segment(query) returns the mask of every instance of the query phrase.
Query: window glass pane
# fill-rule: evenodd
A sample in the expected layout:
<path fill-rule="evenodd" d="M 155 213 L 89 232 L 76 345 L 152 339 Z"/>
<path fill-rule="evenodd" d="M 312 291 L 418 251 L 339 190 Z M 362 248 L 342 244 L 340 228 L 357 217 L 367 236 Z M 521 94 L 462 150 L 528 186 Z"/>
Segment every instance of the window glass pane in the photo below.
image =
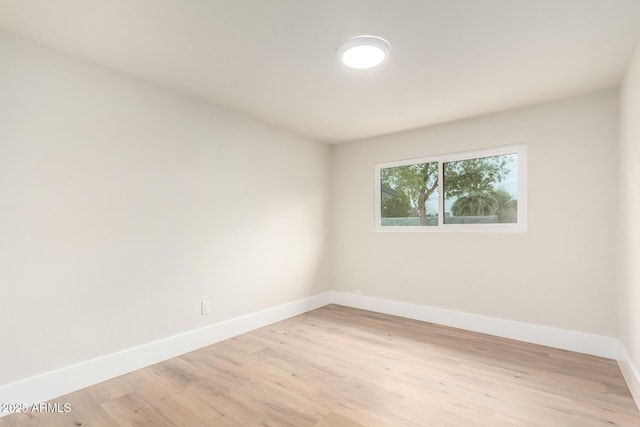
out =
<path fill-rule="evenodd" d="M 381 212 L 381 226 L 438 226 L 438 162 L 432 162 L 385 168 L 380 170 L 381 190 L 380 198 Z"/>
<path fill-rule="evenodd" d="M 445 209 L 444 224 L 507 223 L 517 223 L 518 173 L 517 168 L 517 154 L 507 154 L 495 156 L 443 163 L 444 211 Z"/>

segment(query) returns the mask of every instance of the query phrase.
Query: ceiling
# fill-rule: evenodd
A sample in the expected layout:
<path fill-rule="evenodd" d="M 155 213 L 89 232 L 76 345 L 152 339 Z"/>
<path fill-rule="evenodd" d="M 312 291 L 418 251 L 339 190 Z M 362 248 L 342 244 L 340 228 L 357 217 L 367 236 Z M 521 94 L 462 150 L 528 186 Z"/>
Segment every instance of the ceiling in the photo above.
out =
<path fill-rule="evenodd" d="M 259 120 L 320 141 L 334 143 L 389 133 L 556 99 L 617 86 L 640 37 L 640 0 L 53 0 L 0 0 L 0 28 Z M 338 62 L 336 52 L 342 41 L 361 33 L 382 36 L 392 44 L 391 58 L 380 68 L 363 71 L 348 70 Z"/>

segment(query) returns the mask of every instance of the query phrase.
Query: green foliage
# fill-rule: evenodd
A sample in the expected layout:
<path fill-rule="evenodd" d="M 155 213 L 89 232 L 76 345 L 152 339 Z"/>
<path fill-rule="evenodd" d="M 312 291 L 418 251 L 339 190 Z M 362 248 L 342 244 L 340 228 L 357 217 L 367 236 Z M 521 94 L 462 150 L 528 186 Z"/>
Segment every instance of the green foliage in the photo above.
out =
<path fill-rule="evenodd" d="M 421 196 L 426 192 L 432 189 L 437 189 L 437 163 L 423 163 L 382 169 L 381 172 L 381 180 L 382 184 L 405 193 L 409 199 L 413 207 L 418 208 Z"/>
<path fill-rule="evenodd" d="M 502 223 L 517 222 L 517 200 L 513 199 L 511 195 L 507 191 L 503 189 L 499 189 L 492 192 L 498 204 L 497 206 L 496 213 L 499 218 L 499 222 Z"/>
<path fill-rule="evenodd" d="M 481 192 L 475 191 L 460 197 L 454 202 L 451 208 L 452 214 L 455 216 L 486 216 L 495 215 L 498 207 L 498 202 L 493 193 L 491 192 Z"/>
<path fill-rule="evenodd" d="M 427 208 L 426 203 L 429 198 L 437 189 L 438 167 L 437 163 L 422 163 L 396 167 L 387 168 L 381 170 L 381 183 L 397 191 L 401 191 L 409 200 L 412 209 L 417 210 L 420 219 L 421 225 L 426 225 L 427 221 Z"/>
<path fill-rule="evenodd" d="M 451 208 L 453 216 L 489 216 L 498 215 L 498 222 L 503 223 L 516 222 L 517 212 L 517 200 L 513 199 L 511 195 L 503 189 L 470 193 L 456 199 Z"/>
<path fill-rule="evenodd" d="M 511 156 L 497 156 L 465 160 L 444 163 L 445 194 L 445 198 L 450 198 L 493 191 L 495 185 L 501 182 L 508 174 L 510 170 L 508 166 L 512 161 Z"/>
<path fill-rule="evenodd" d="M 410 198 L 400 189 L 398 189 L 395 196 L 391 197 L 382 196 L 381 204 L 382 218 L 392 218 L 409 217 L 413 216 L 412 208 Z"/>

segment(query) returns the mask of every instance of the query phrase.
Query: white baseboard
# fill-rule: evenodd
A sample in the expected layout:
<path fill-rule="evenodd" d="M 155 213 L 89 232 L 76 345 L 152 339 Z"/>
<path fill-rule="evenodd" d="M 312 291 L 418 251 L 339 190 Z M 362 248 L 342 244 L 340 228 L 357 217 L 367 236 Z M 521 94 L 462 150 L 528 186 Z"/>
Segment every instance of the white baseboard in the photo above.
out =
<path fill-rule="evenodd" d="M 80 363 L 0 387 L 0 402 L 29 404 L 43 402 L 92 385 L 250 331 L 321 307 L 331 303 L 469 330 L 618 360 L 625 378 L 636 401 L 640 405 L 640 377 L 638 369 L 634 366 L 624 348 L 614 338 L 461 312 L 386 299 L 331 291 L 236 318 Z M 0 413 L 1 417 L 8 413 Z"/>
<path fill-rule="evenodd" d="M 312 310 L 330 304 L 331 293 L 327 292 L 232 319 L 108 355 L 80 363 L 0 387 L 0 403 L 29 404 L 43 402 L 127 373 L 259 328 Z M 0 413 L 0 417 L 9 413 Z"/>
<path fill-rule="evenodd" d="M 331 291 L 331 299 L 333 303 L 422 321 L 434 323 L 542 345 L 613 359 L 618 359 L 618 340 L 611 337 L 549 327 L 533 324 L 462 312 L 375 297 L 365 296 L 342 292 Z"/>
<path fill-rule="evenodd" d="M 626 349 L 622 343 L 620 343 L 618 364 L 626 382 L 639 410 L 640 408 L 640 371 L 634 363 Z"/>

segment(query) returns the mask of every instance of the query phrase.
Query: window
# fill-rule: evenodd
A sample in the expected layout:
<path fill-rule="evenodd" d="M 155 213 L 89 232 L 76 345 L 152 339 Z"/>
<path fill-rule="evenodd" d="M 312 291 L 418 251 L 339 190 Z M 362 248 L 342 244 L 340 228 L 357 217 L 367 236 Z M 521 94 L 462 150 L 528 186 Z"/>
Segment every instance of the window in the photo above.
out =
<path fill-rule="evenodd" d="M 386 163 L 376 165 L 376 202 L 375 229 L 379 231 L 512 231 L 517 232 L 526 230 L 526 194 L 525 190 L 526 170 L 526 145 L 519 144 L 481 150 Z"/>

